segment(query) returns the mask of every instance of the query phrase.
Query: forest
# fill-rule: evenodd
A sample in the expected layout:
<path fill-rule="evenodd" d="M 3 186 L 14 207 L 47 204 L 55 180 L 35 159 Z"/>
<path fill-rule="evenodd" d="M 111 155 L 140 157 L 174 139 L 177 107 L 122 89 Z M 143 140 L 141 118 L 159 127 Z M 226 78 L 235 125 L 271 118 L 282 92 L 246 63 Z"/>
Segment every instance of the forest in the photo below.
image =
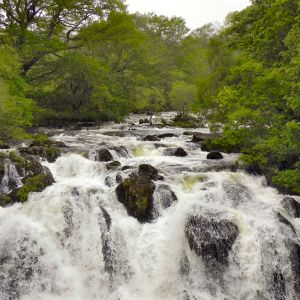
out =
<path fill-rule="evenodd" d="M 242 11 L 229 14 L 224 25 L 220 28 L 210 23 L 191 32 L 182 18 L 161 16 L 153 14 L 130 14 L 123 0 L 2 0 L 0 4 L 0 144 L 30 138 L 30 128 L 38 126 L 50 126 L 75 122 L 96 122 L 113 121 L 120 122 L 130 113 L 142 112 L 177 111 L 183 118 L 190 113 L 200 116 L 203 123 L 207 124 L 213 132 L 223 132 L 220 138 L 208 141 L 206 147 L 230 153 L 234 152 L 243 153 L 240 162 L 249 172 L 265 175 L 269 183 L 281 191 L 300 195 L 300 0 L 252 0 L 251 5 Z"/>

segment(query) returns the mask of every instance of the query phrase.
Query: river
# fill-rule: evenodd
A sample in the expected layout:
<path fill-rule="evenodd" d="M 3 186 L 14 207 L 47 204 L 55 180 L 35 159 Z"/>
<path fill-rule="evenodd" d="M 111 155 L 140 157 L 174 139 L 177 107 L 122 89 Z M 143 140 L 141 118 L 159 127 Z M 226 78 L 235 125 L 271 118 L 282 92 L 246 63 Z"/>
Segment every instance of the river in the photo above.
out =
<path fill-rule="evenodd" d="M 263 177 L 249 175 L 242 171 L 233 172 L 223 166 L 230 166 L 238 158 L 238 154 L 224 154 L 224 159 L 219 161 L 206 160 L 206 155 L 197 144 L 191 142 L 191 136 L 183 135 L 184 130 L 179 128 L 162 128 L 137 125 L 140 116 L 132 116 L 123 124 L 108 124 L 102 127 L 75 131 L 56 131 L 52 138 L 66 143 L 70 148 L 53 163 L 43 162 L 51 171 L 57 182 L 40 193 L 32 193 L 28 202 L 0 209 L 0 300 L 18 299 L 27 300 L 175 300 L 236 300 L 299 299 L 299 278 L 296 271 L 299 255 L 298 239 L 300 230 L 300 219 L 289 217 L 281 202 L 284 197 L 271 187 L 267 187 Z M 192 251 L 185 233 L 187 219 L 190 215 L 232 220 L 238 228 L 238 235 L 229 252 L 226 266 L 220 269 L 208 266 L 207 262 Z M 156 190 L 154 194 L 155 218 L 152 222 L 143 224 L 128 215 L 126 209 L 117 199 L 115 191 L 117 186 L 115 176 L 125 178 L 143 163 L 153 165 L 164 179 L 155 181 Z M 94 161 L 94 151 L 106 147 L 121 164 L 118 170 L 107 170 L 104 162 Z M 179 137 L 168 137 L 159 142 L 141 141 L 142 136 L 158 133 L 174 133 Z M 165 156 L 165 148 L 182 147 L 189 154 L 185 157 Z M 165 186 L 175 193 L 177 199 L 166 207 L 163 203 L 170 195 Z M 279 212 L 287 218 L 289 222 L 280 222 Z M 117 150 L 123 145 L 127 151 Z M 208 132 L 206 128 L 197 131 Z M 122 171 L 123 166 L 130 166 Z"/>

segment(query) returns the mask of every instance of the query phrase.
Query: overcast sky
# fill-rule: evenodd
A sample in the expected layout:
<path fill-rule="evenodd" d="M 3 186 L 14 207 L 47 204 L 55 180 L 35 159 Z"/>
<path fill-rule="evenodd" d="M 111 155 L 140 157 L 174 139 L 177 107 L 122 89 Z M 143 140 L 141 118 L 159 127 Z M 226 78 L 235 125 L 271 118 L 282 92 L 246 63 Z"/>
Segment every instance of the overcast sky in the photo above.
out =
<path fill-rule="evenodd" d="M 154 12 L 159 15 L 174 16 L 179 16 L 183 17 L 190 28 L 194 29 L 210 22 L 222 22 L 228 13 L 233 11 L 240 10 L 249 5 L 250 0 L 127 0 L 128 8 L 130 12 L 142 12 L 140 13 Z"/>

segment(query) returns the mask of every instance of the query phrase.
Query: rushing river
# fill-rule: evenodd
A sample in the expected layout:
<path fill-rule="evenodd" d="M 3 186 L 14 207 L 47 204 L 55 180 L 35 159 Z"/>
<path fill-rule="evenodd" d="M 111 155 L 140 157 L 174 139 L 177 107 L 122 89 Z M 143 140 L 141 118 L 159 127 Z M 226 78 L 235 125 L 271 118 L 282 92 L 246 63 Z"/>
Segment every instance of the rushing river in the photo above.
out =
<path fill-rule="evenodd" d="M 223 168 L 232 164 L 239 155 L 224 155 L 224 159 L 219 161 L 209 161 L 196 143 L 191 143 L 191 136 L 183 135 L 183 129 L 149 127 L 145 125 L 132 125 L 138 121 L 138 116 L 129 118 L 127 123 L 119 125 L 113 124 L 97 129 L 74 131 L 57 131 L 53 139 L 65 142 L 70 148 L 54 163 L 42 163 L 52 171 L 56 183 L 39 193 L 32 193 L 27 203 L 0 209 L 0 299 L 53 300 L 206 300 L 220 299 L 235 300 L 299 299 L 300 257 L 297 237 L 300 231 L 300 219 L 290 217 L 282 205 L 283 196 L 274 189 L 266 186 L 264 178 L 249 175 L 241 171 L 233 172 Z M 228 255 L 228 264 L 223 268 L 210 266 L 190 248 L 185 231 L 187 218 L 192 215 L 208 217 L 220 216 L 235 223 L 238 228 L 238 235 Z M 154 201 L 156 217 L 153 222 L 142 224 L 128 215 L 124 206 L 117 199 L 115 191 L 117 186 L 116 176 L 125 178 L 143 163 L 152 164 L 165 179 L 155 181 Z M 108 148 L 115 159 L 122 163 L 118 170 L 107 170 L 106 163 L 93 160 L 94 150 Z M 179 136 L 163 139 L 159 142 L 146 142 L 141 140 L 146 134 L 173 133 Z M 166 156 L 164 150 L 173 147 L 182 147 L 189 153 L 187 157 Z M 159 189 L 162 185 L 175 193 L 177 200 L 166 207 L 162 203 L 170 196 L 165 189 Z M 281 222 L 278 213 L 282 214 L 289 221 Z M 121 172 L 123 166 L 132 166 Z"/>

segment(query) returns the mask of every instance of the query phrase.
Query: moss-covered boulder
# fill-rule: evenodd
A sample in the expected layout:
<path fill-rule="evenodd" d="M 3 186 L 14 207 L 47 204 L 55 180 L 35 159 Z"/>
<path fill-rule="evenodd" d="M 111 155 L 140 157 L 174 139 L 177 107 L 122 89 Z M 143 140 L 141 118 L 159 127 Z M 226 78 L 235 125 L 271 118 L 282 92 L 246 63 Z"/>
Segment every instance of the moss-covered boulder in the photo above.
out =
<path fill-rule="evenodd" d="M 46 139 L 37 139 L 30 143 L 28 147 L 23 147 L 17 150 L 22 154 L 34 156 L 39 156 L 45 159 L 50 162 L 54 162 L 61 154 L 61 152 L 60 148 L 68 147 L 62 142 L 58 141 L 52 141 L 48 139 L 44 138 Z"/>
<path fill-rule="evenodd" d="M 122 164 L 118 161 L 113 161 L 111 162 L 106 164 L 107 171 L 108 170 L 114 170 L 118 169 L 121 165 Z"/>
<path fill-rule="evenodd" d="M 39 192 L 48 186 L 54 183 L 54 179 L 49 169 L 43 166 L 31 156 L 18 154 L 14 152 L 10 152 L 9 154 L 0 154 L 0 206 L 6 206 L 18 202 L 25 202 L 28 198 L 29 192 Z"/>
<path fill-rule="evenodd" d="M 95 159 L 96 161 L 105 162 L 113 161 L 113 157 L 109 150 L 104 148 L 103 149 L 97 150 L 96 153 Z"/>
<path fill-rule="evenodd" d="M 118 186 L 116 190 L 117 197 L 118 201 L 122 203 L 126 207 L 127 213 L 131 216 L 135 218 L 142 223 L 151 221 L 153 217 L 153 194 L 155 189 L 155 185 L 149 178 L 140 176 L 136 174 L 132 174 L 120 184 Z"/>

